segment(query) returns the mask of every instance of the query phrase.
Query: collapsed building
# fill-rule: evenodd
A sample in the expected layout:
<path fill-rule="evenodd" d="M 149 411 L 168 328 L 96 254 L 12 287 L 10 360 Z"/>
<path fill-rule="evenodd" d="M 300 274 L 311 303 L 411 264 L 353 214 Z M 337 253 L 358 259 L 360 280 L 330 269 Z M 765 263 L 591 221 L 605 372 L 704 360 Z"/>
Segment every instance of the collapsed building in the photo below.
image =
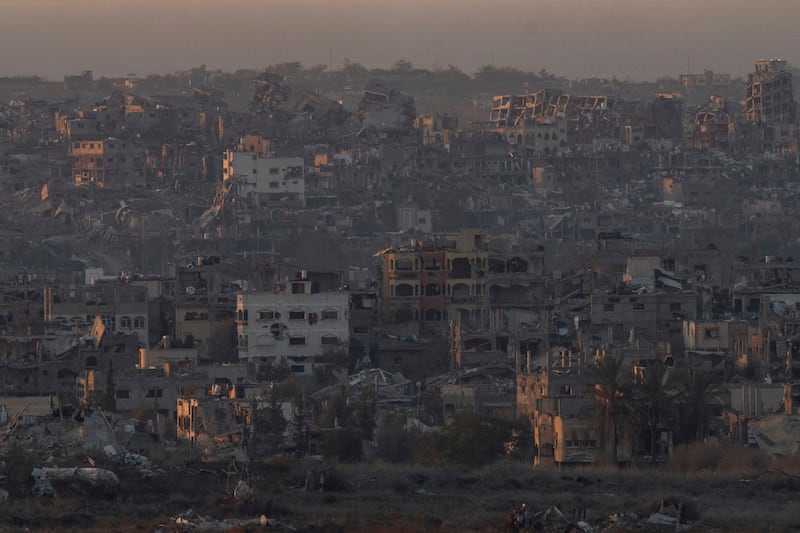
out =
<path fill-rule="evenodd" d="M 522 147 L 529 145 L 535 147 L 545 141 L 552 141 L 559 148 L 566 148 L 568 142 L 584 144 L 586 136 L 592 137 L 603 130 L 603 136 L 612 136 L 610 128 L 618 127 L 615 116 L 619 100 L 608 96 L 580 96 L 570 95 L 555 89 L 544 89 L 537 92 L 521 95 L 504 95 L 494 96 L 488 124 L 495 129 L 513 133 Z M 545 142 L 540 151 L 550 153 L 553 145 Z M 549 132 L 546 127 L 553 124 L 558 127 Z M 546 134 L 548 138 L 538 137 L 542 133 Z M 592 130 L 592 134 L 587 134 L 587 130 Z"/>
<path fill-rule="evenodd" d="M 412 128 L 416 113 L 414 98 L 398 90 L 390 84 L 382 80 L 373 79 L 365 87 L 362 99 L 358 107 L 357 113 L 364 127 L 371 127 L 387 138 L 394 138 L 409 132 Z"/>

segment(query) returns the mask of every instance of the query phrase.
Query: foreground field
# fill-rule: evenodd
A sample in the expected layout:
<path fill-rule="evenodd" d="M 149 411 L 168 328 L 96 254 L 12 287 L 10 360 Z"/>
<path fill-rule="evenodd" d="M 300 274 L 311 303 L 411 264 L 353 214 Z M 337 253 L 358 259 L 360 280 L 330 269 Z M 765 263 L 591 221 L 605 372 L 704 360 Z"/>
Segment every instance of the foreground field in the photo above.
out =
<path fill-rule="evenodd" d="M 790 472 L 795 465 L 767 465 L 757 471 L 745 465 L 735 471 L 680 473 L 649 469 L 623 470 L 597 468 L 559 471 L 535 470 L 527 463 L 504 461 L 476 470 L 457 467 L 402 466 L 379 463 L 350 465 L 328 464 L 315 460 L 273 459 L 246 467 L 227 463 L 166 464 L 145 476 L 134 468 L 117 470 L 121 485 L 113 492 L 100 492 L 75 485 L 60 487 L 55 497 L 32 496 L 25 484 L 12 490 L 0 516 L 0 531 L 160 531 L 213 530 L 238 531 L 367 531 L 374 532 L 425 531 L 509 531 L 511 512 L 525 502 L 533 512 L 554 505 L 570 520 L 580 519 L 597 531 L 659 530 L 657 526 L 636 524 L 636 517 L 647 517 L 663 501 L 680 501 L 690 531 L 800 531 L 800 479 Z M 233 492 L 240 479 L 246 481 L 253 494 L 234 498 Z M 632 516 L 629 521 L 613 523 L 613 517 Z"/>

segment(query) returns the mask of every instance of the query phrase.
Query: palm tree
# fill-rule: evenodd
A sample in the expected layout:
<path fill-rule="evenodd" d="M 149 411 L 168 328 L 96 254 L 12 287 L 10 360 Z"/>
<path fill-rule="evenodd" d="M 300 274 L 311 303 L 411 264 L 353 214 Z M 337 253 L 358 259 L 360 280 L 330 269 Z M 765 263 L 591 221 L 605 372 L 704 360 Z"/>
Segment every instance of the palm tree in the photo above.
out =
<path fill-rule="evenodd" d="M 681 398 L 685 437 L 690 441 L 699 441 L 704 439 L 708 432 L 709 421 L 711 414 L 709 406 L 717 393 L 717 387 L 713 382 L 712 377 L 709 373 L 699 370 L 691 369 L 685 377 L 682 384 Z"/>
<path fill-rule="evenodd" d="M 595 361 L 586 374 L 587 381 L 594 386 L 594 390 L 602 440 L 604 448 L 611 448 L 612 459 L 616 464 L 620 435 L 620 425 L 623 417 L 628 409 L 624 396 L 626 385 L 623 375 L 623 356 L 617 356 L 605 355 Z"/>
<path fill-rule="evenodd" d="M 658 426 L 667 418 L 674 404 L 674 396 L 671 392 L 672 385 L 668 368 L 659 361 L 655 363 L 644 367 L 643 371 L 635 375 L 633 383 L 633 399 L 635 408 L 637 412 L 649 431 L 650 453 L 653 463 L 655 463 L 657 449 L 656 442 L 656 434 Z"/>

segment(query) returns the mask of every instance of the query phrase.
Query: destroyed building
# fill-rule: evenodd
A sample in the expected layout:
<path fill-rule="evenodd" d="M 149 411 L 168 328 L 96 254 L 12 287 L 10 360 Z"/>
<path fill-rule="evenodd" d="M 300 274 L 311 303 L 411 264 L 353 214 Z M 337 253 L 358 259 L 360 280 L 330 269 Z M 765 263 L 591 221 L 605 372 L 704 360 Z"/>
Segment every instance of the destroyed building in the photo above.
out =
<path fill-rule="evenodd" d="M 303 429 L 306 442 L 299 442 L 299 432 L 293 430 L 294 421 L 308 415 L 290 401 L 279 401 L 275 406 L 279 416 L 284 422 L 284 429 L 278 434 L 268 425 L 273 421 L 263 413 L 273 410 L 273 403 L 265 397 L 263 388 L 237 385 L 227 396 L 218 391 L 218 386 L 212 387 L 210 395 L 206 395 L 204 390 L 198 388 L 193 395 L 183 395 L 177 398 L 176 425 L 178 440 L 198 449 L 207 457 L 216 459 L 229 457 L 243 461 L 259 459 L 262 451 L 274 446 L 277 451 L 287 452 L 302 447 L 302 454 L 315 450 L 319 430 L 309 425 Z"/>
<path fill-rule="evenodd" d="M 136 335 L 143 345 L 148 345 L 149 327 L 149 308 L 146 288 L 128 284 L 119 280 L 97 282 L 92 285 L 70 288 L 57 288 L 45 292 L 45 321 L 62 324 L 89 325 L 95 316 L 99 316 L 106 327 L 111 332 Z"/>
<path fill-rule="evenodd" d="M 529 352 L 517 372 L 517 404 L 518 416 L 531 420 L 534 440 L 534 465 L 559 465 L 592 464 L 597 460 L 604 446 L 593 413 L 594 399 L 585 394 L 586 380 L 580 370 L 589 363 L 582 361 L 582 355 L 563 348 L 548 351 L 543 359 L 532 359 Z"/>
<path fill-rule="evenodd" d="M 745 103 L 744 118 L 751 128 L 750 133 L 760 145 L 770 150 L 789 148 L 796 153 L 797 147 L 797 110 L 794 98 L 792 75 L 788 70 L 786 61 L 781 59 L 757 60 L 754 73 L 749 73 L 745 91 Z"/>
<path fill-rule="evenodd" d="M 5 394 L 74 391 L 77 377 L 86 402 L 99 402 L 112 366 L 120 411 L 163 411 L 176 389 L 189 399 L 179 410 L 221 402 L 203 397 L 201 389 L 241 385 L 271 364 L 294 373 L 304 385 L 322 374 L 330 379 L 312 399 L 322 402 L 341 384 L 358 393 L 376 388 L 379 407 L 417 415 L 420 393 L 441 387 L 441 419 L 459 411 L 534 421 L 538 465 L 591 463 L 604 451 L 595 418 L 596 396 L 583 371 L 604 354 L 625 356 L 625 377 L 641 376 L 651 360 L 683 372 L 705 371 L 724 386 L 712 408 L 713 428 L 691 434 L 751 445 L 749 423 L 776 410 L 776 391 L 789 384 L 787 410 L 800 372 L 800 324 L 794 262 L 798 225 L 797 160 L 791 153 L 793 112 L 788 64 L 758 62 L 741 110 L 742 84 L 708 72 L 692 78 L 684 98 L 677 82 L 547 81 L 548 87 L 491 97 L 501 87 L 470 87 L 463 111 L 472 118 L 488 113 L 490 120 L 468 123 L 420 89 L 416 100 L 388 82 L 368 82 L 363 92 L 335 76 L 217 75 L 200 68 L 159 87 L 152 78 L 117 80 L 117 90 L 95 103 L 43 100 L 19 94 L 0 107 L 0 175 L 13 193 L 2 201 L 0 262 L 9 279 L 21 272 L 55 271 L 45 286 L 18 278 L 0 300 Z M 131 143 L 143 179 L 120 180 L 110 142 Z M 247 436 L 236 426 L 208 430 L 225 445 Z M 348 270 L 349 277 L 320 277 L 312 269 L 294 278 L 285 274 L 305 268 Z M 673 428 L 658 427 L 658 444 L 669 450 Z M 651 453 L 625 443 L 620 458 Z M 97 315 L 107 334 L 101 339 L 90 331 Z M 203 368 L 205 363 L 239 360 L 241 364 Z M 101 279 L 126 269 L 125 281 Z"/>
<path fill-rule="evenodd" d="M 243 281 L 234 279 L 234 274 L 221 271 L 219 255 L 193 258 L 177 268 L 175 277 L 174 312 L 172 335 L 172 344 L 177 348 L 196 348 L 200 359 L 221 361 L 235 358 L 234 326 L 233 322 L 236 308 L 236 292 L 242 289 Z"/>
<path fill-rule="evenodd" d="M 113 392 L 114 412 L 124 416 L 143 416 L 156 415 L 173 422 L 176 418 L 176 403 L 182 389 L 202 388 L 207 381 L 206 377 L 200 374 L 177 374 L 172 372 L 171 365 L 167 364 L 160 368 L 144 368 L 116 369 L 110 378 L 107 370 L 86 370 L 75 380 L 80 405 L 102 405 L 104 397 Z M 108 391 L 107 384 L 113 382 L 113 391 Z"/>
<path fill-rule="evenodd" d="M 108 188 L 143 187 L 146 183 L 145 166 L 145 153 L 143 148 L 134 141 L 111 138 L 96 138 L 88 140 L 72 141 L 70 153 L 73 163 L 73 177 L 75 185 L 92 185 Z"/>
<path fill-rule="evenodd" d="M 264 157 L 254 152 L 240 152 L 226 151 L 223 162 L 223 178 L 234 183 L 242 205 L 242 209 L 274 206 L 279 205 L 286 207 L 305 207 L 305 199 L 304 162 L 302 158 L 286 158 Z"/>
<path fill-rule="evenodd" d="M 373 79 L 365 87 L 362 99 L 359 105 L 357 112 L 364 126 L 375 128 L 380 134 L 390 138 L 395 138 L 411 131 L 416 114 L 414 98 L 399 91 L 389 83 L 378 79 Z"/>
<path fill-rule="evenodd" d="M 455 239 L 452 246 L 426 247 L 420 242 L 413 241 L 414 247 L 398 250 L 390 249 L 382 252 L 382 312 L 384 321 L 396 323 L 418 322 L 421 328 L 430 327 L 442 331 L 447 320 L 456 319 L 480 327 L 488 325 L 488 310 L 484 304 L 486 296 L 484 279 L 488 268 L 488 254 L 483 235 L 476 232 L 465 232 Z"/>
<path fill-rule="evenodd" d="M 564 126 L 560 126 L 558 131 L 554 130 L 559 147 L 566 148 L 568 137 L 572 143 L 583 143 L 595 135 L 619 137 L 619 126 L 616 110 L 619 100 L 606 96 L 579 96 L 567 94 L 559 90 L 545 89 L 539 91 L 522 95 L 503 95 L 494 97 L 489 122 L 495 129 L 510 130 L 520 135 L 520 139 L 536 143 L 538 139 L 537 125 L 544 121 L 558 124 L 560 118 L 567 121 Z M 531 127 L 537 138 L 532 139 L 526 130 Z"/>
<path fill-rule="evenodd" d="M 745 117 L 748 122 L 796 122 L 796 108 L 793 93 L 792 75 L 787 69 L 787 61 L 780 59 L 770 59 L 755 62 L 755 71 L 749 74 L 746 88 Z"/>
<path fill-rule="evenodd" d="M 695 148 L 730 150 L 733 146 L 736 130 L 736 124 L 733 111 L 729 105 L 723 98 L 712 96 L 707 104 L 700 106 L 695 110 L 693 119 L 690 123 L 689 128 L 688 141 L 690 145 Z"/>

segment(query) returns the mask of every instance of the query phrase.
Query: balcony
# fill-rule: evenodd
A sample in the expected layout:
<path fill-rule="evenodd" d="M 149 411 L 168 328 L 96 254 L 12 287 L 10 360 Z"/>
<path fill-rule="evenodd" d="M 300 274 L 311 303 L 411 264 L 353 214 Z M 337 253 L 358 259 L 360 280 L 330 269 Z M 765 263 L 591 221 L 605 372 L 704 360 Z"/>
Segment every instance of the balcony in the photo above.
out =
<path fill-rule="evenodd" d="M 459 304 L 482 305 L 484 302 L 484 296 L 480 295 L 475 296 L 463 295 L 458 296 L 453 296 L 449 298 L 449 302 L 453 304 Z"/>
<path fill-rule="evenodd" d="M 416 280 L 420 278 L 420 273 L 415 271 L 389 271 L 388 274 L 389 279 L 404 280 Z"/>

